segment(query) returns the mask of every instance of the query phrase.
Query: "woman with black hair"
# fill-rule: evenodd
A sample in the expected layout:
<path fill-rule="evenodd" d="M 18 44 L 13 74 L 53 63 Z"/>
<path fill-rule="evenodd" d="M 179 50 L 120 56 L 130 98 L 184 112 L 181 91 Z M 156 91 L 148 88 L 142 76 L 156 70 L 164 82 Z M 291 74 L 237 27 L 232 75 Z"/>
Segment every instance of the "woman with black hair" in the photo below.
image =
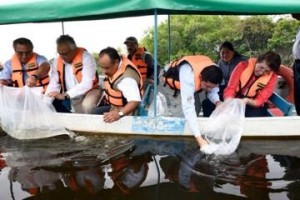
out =
<path fill-rule="evenodd" d="M 233 45 L 231 42 L 227 41 L 224 41 L 219 48 L 220 58 L 219 62 L 218 60 L 218 65 L 221 69 L 223 73 L 223 81 L 220 85 L 220 90 L 219 95 L 220 93 L 220 97 L 223 101 L 223 91 L 226 87 L 230 78 L 230 76 L 232 72 L 235 67 L 239 62 L 247 60 L 247 57 L 244 56 L 239 53 L 235 50 Z"/>

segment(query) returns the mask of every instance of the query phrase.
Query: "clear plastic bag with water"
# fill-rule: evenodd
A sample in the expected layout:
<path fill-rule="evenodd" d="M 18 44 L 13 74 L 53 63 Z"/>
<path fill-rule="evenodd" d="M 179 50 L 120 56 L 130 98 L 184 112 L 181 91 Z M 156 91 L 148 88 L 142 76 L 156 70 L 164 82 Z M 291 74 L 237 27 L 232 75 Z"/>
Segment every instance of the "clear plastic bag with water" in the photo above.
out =
<path fill-rule="evenodd" d="M 168 116 L 168 107 L 166 97 L 160 92 L 158 92 L 156 96 L 156 116 Z M 148 109 L 148 116 L 150 117 L 154 117 L 154 100 L 153 100 L 150 105 Z"/>
<path fill-rule="evenodd" d="M 36 139 L 49 137 L 66 134 L 69 135 L 73 135 L 73 133 L 57 125 L 56 116 L 56 112 L 50 101 L 48 97 L 42 94 L 40 88 L 31 88 L 27 86 L 20 88 L 16 88 L 0 85 L 0 119 L 1 127 L 6 133 L 15 138 L 20 139 Z"/>
<path fill-rule="evenodd" d="M 228 155 L 234 152 L 238 146 L 244 128 L 245 110 L 245 106 L 244 102 L 240 99 L 233 98 L 235 99 L 229 99 L 225 101 L 221 105 L 217 107 L 208 119 L 207 123 L 204 126 L 201 132 L 204 137 L 208 142 L 209 144 L 204 146 L 204 148 L 200 150 L 206 153 L 213 153 L 217 155 Z"/>

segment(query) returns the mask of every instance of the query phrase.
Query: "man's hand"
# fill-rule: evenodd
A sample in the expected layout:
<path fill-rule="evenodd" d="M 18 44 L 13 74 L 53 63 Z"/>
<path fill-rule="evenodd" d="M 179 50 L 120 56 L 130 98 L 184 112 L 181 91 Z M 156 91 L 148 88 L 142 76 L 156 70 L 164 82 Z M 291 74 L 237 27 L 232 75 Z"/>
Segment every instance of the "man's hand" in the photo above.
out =
<path fill-rule="evenodd" d="M 247 98 L 243 98 L 242 101 L 243 101 L 245 105 L 251 105 L 251 99 Z"/>
<path fill-rule="evenodd" d="M 112 110 L 112 111 L 105 113 L 104 114 L 104 122 L 109 123 L 119 120 L 120 118 L 118 110 Z"/>
<path fill-rule="evenodd" d="M 222 103 L 221 101 L 217 101 L 215 104 L 216 107 L 220 106 Z"/>
<path fill-rule="evenodd" d="M 66 96 L 65 98 L 65 95 L 57 92 L 51 92 L 47 95 L 50 97 L 52 97 L 58 100 L 65 100 Z"/>
<path fill-rule="evenodd" d="M 32 87 L 36 86 L 37 83 L 37 79 L 38 81 L 36 74 L 35 76 L 31 76 L 27 79 L 26 84 L 27 86 Z"/>
<path fill-rule="evenodd" d="M 7 80 L 0 80 L 0 85 L 7 85 Z"/>

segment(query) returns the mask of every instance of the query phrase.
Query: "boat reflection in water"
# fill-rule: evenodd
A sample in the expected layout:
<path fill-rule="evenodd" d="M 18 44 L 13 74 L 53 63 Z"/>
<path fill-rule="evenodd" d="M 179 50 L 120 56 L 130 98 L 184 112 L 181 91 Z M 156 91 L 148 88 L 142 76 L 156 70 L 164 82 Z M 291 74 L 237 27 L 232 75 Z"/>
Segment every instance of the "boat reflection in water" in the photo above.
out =
<path fill-rule="evenodd" d="M 19 141 L 6 136 L 0 136 L 0 143 L 0 199 L 85 199 L 110 199 L 114 200 L 123 199 L 198 199 L 260 199 L 264 200 L 273 199 L 300 199 L 299 189 L 300 167 L 300 161 L 298 157 L 300 140 L 283 141 L 275 140 L 243 140 L 236 152 L 228 156 L 218 156 L 201 154 L 193 138 L 161 138 L 157 139 L 101 136 L 78 137 L 74 140 L 59 137 L 48 139 L 29 141 Z"/>

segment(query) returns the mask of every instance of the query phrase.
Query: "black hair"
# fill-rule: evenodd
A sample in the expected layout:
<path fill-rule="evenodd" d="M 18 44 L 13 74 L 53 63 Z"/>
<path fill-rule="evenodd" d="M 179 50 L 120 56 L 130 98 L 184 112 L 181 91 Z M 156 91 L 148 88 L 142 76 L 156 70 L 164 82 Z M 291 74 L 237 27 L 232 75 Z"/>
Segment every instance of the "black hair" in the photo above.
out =
<path fill-rule="evenodd" d="M 99 54 L 99 58 L 100 57 L 104 54 L 107 54 L 113 63 L 114 62 L 117 60 L 119 61 L 121 60 L 120 56 L 118 52 L 115 48 L 109 47 L 102 49 Z"/>
<path fill-rule="evenodd" d="M 13 48 L 15 49 L 18 44 L 23 45 L 29 46 L 32 50 L 33 49 L 33 45 L 31 41 L 29 39 L 22 37 L 20 38 L 18 38 L 13 41 Z"/>
<path fill-rule="evenodd" d="M 212 84 L 220 84 L 222 82 L 223 78 L 223 73 L 221 69 L 218 66 L 214 65 L 210 65 L 202 70 L 200 74 L 201 74 L 202 80 L 202 81 L 214 83 Z"/>
<path fill-rule="evenodd" d="M 269 51 L 261 55 L 257 58 L 257 62 L 259 63 L 265 61 L 266 64 L 270 67 L 272 71 L 277 72 L 278 72 L 281 64 L 281 58 L 279 54 L 272 51 Z"/>
<path fill-rule="evenodd" d="M 56 43 L 57 45 L 61 44 L 65 44 L 74 45 L 76 48 L 76 43 L 74 39 L 72 39 L 74 38 L 68 35 L 61 35 L 58 39 L 57 37 Z"/>
<path fill-rule="evenodd" d="M 222 48 L 226 48 L 231 51 L 233 51 L 235 56 L 239 56 L 241 54 L 237 52 L 234 48 L 233 44 L 231 42 L 227 41 L 226 41 L 224 42 L 223 42 L 219 48 L 219 50 L 220 52 Z"/>

